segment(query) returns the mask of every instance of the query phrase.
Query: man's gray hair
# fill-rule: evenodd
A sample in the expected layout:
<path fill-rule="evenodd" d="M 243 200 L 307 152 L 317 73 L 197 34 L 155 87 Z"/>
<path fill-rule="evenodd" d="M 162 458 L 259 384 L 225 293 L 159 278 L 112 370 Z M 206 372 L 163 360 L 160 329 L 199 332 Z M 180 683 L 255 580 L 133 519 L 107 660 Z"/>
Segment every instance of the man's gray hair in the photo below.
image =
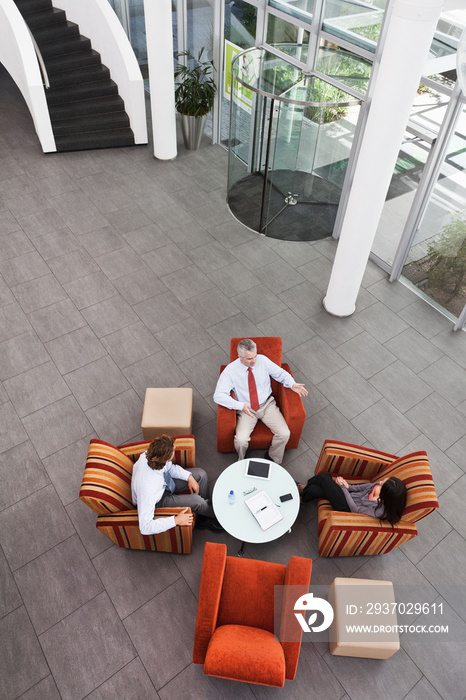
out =
<path fill-rule="evenodd" d="M 250 339 L 244 339 L 238 342 L 237 351 L 239 356 L 245 358 L 245 352 L 254 352 L 257 347 L 255 342 Z"/>

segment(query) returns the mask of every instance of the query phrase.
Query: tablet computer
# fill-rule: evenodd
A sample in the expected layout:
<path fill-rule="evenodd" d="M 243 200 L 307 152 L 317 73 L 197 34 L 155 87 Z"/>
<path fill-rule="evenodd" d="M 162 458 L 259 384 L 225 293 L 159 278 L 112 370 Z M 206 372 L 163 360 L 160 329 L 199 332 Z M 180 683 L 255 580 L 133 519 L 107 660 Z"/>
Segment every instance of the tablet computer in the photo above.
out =
<path fill-rule="evenodd" d="M 257 478 L 266 480 L 270 479 L 271 466 L 270 462 L 250 460 L 249 459 L 246 468 L 245 476 Z"/>

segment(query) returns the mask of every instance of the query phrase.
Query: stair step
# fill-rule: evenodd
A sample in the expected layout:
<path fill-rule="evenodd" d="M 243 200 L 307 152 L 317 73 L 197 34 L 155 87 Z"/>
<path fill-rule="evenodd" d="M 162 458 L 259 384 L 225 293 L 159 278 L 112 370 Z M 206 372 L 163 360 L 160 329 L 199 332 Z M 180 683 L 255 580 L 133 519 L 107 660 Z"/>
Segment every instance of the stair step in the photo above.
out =
<path fill-rule="evenodd" d="M 55 40 L 46 42 L 45 44 L 41 46 L 41 53 L 44 58 L 73 53 L 79 53 L 86 52 L 91 50 L 91 44 L 90 39 L 80 35 L 62 40 L 58 38 Z"/>
<path fill-rule="evenodd" d="M 79 36 L 79 25 L 68 21 L 62 25 L 54 26 L 56 25 L 35 28 L 33 34 L 40 48 L 48 42 L 58 39 L 64 41 L 71 37 Z"/>
<path fill-rule="evenodd" d="M 57 88 L 51 88 L 46 91 L 47 101 L 49 105 L 55 105 L 59 103 L 64 103 L 75 102 L 84 99 L 89 99 L 95 97 L 100 97 L 106 95 L 113 95 L 118 94 L 118 88 L 115 82 L 111 80 L 103 80 Z"/>
<path fill-rule="evenodd" d="M 53 125 L 53 131 L 55 136 L 65 136 L 69 134 L 81 134 L 90 132 L 105 131 L 115 129 L 129 128 L 130 124 L 128 116 L 124 111 L 118 112 L 99 114 L 93 114 L 84 116 L 67 118 L 67 119 L 54 120 Z"/>
<path fill-rule="evenodd" d="M 101 58 L 99 53 L 93 50 L 89 52 L 78 52 L 70 54 L 64 54 L 45 58 L 44 60 L 49 77 L 55 75 L 79 68 L 92 65 L 101 65 Z"/>
<path fill-rule="evenodd" d="M 107 148 L 127 146 L 134 146 L 134 136 L 131 128 L 125 129 L 114 129 L 102 132 L 94 132 L 65 136 L 59 136 L 55 138 L 56 145 L 59 152 L 81 150 L 91 150 L 101 148 Z"/>
<path fill-rule="evenodd" d="M 85 99 L 69 103 L 61 103 L 49 106 L 49 110 L 52 121 L 64 119 L 76 116 L 97 115 L 103 113 L 107 113 L 124 111 L 124 103 L 122 99 L 119 95 L 107 95 L 109 96 L 98 97 L 91 99 Z"/>
<path fill-rule="evenodd" d="M 52 4 L 51 0 L 15 0 L 15 2 L 22 15 L 48 8 L 52 8 Z"/>
<path fill-rule="evenodd" d="M 55 24 L 66 23 L 66 13 L 62 10 L 53 7 L 50 9 L 45 9 L 35 12 L 27 13 L 27 24 L 32 31 L 36 28 Z"/>
<path fill-rule="evenodd" d="M 49 74 L 49 79 L 51 88 L 59 88 L 84 83 L 111 79 L 110 78 L 110 72 L 108 68 L 100 63 L 81 67 L 66 71 L 62 71 L 59 73 Z"/>

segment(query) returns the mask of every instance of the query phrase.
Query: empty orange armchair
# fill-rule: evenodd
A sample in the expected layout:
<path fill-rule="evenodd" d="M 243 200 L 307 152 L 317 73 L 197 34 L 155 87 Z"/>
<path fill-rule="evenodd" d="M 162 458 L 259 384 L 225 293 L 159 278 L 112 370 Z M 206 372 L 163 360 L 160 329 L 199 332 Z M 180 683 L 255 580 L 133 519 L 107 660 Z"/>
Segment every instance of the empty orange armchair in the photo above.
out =
<path fill-rule="evenodd" d="M 278 406 L 283 415 L 290 430 L 290 438 L 285 449 L 296 449 L 299 443 L 306 418 L 306 414 L 302 400 L 300 396 L 280 383 L 271 378 L 272 392 Z M 236 412 L 232 410 L 219 405 L 217 415 L 217 452 L 235 452 L 234 439 L 236 427 Z M 254 337 L 250 339 L 256 343 L 258 353 L 265 355 L 276 364 L 291 374 L 288 364 L 282 362 L 282 341 L 280 337 Z M 251 435 L 249 449 L 268 449 L 273 437 L 272 431 L 259 420 Z M 237 358 L 237 345 L 242 338 L 231 338 L 230 349 L 230 363 Z M 224 364 L 220 369 L 220 374 L 225 368 Z"/>
<path fill-rule="evenodd" d="M 134 549 L 189 554 L 192 548 L 192 534 L 193 526 L 176 526 L 156 535 L 142 535 L 139 529 L 138 513 L 131 501 L 131 483 L 133 464 L 148 447 L 151 441 L 137 442 L 116 447 L 101 440 L 93 439 L 90 444 L 79 497 L 93 510 L 98 514 L 96 527 L 120 547 Z M 175 462 L 187 469 L 195 466 L 195 445 L 193 436 L 177 436 L 175 440 Z M 154 517 L 166 517 L 177 514 L 184 509 L 183 508 L 160 508 L 155 510 Z"/>
<path fill-rule="evenodd" d="M 407 487 L 407 503 L 401 520 L 393 526 L 388 523 L 366 515 L 334 511 L 327 500 L 318 498 L 318 527 L 319 555 L 328 557 L 335 556 L 369 555 L 386 553 L 403 544 L 417 535 L 416 522 L 436 510 L 439 506 L 426 451 L 412 453 L 400 458 L 390 454 L 346 443 L 327 440 L 324 444 L 314 473 L 328 472 L 334 477 L 341 475 L 351 484 L 370 483 L 393 476 L 398 477 Z"/>
<path fill-rule="evenodd" d="M 283 687 L 285 680 L 295 679 L 301 644 L 302 630 L 293 612 L 294 604 L 298 598 L 308 592 L 312 566 L 312 560 L 293 556 L 287 566 L 255 560 L 226 556 L 226 545 L 207 542 L 205 546 L 196 625 L 193 658 L 194 663 L 204 665 L 204 674 L 239 681 L 278 687 Z M 274 586 L 283 586 L 282 594 L 274 594 Z M 274 633 L 274 622 L 279 631 L 278 637 Z"/>

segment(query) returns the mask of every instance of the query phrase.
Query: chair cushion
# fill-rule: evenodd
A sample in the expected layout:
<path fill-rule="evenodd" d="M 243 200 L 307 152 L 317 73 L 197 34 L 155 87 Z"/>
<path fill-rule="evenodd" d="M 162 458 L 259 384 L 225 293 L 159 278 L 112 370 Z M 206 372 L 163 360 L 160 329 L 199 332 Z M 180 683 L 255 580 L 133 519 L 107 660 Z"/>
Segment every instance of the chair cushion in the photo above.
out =
<path fill-rule="evenodd" d="M 407 501 L 402 520 L 406 522 L 416 522 L 435 510 L 439 507 L 432 476 L 426 452 L 422 451 L 410 454 L 400 458 L 382 470 L 377 478 L 384 479 L 393 476 L 398 477 L 407 486 Z"/>
<path fill-rule="evenodd" d="M 258 354 L 266 355 L 271 361 L 280 366 L 282 362 L 282 341 L 281 337 L 267 337 L 250 337 L 251 340 L 256 343 Z M 245 339 L 241 337 L 232 338 L 230 342 L 230 363 L 238 358 L 237 350 L 237 346 L 240 340 Z"/>
<path fill-rule="evenodd" d="M 229 679 L 278 687 L 283 687 L 285 679 L 285 661 L 283 649 L 277 638 L 271 633 L 261 629 L 240 625 L 226 625 L 217 628 L 212 636 L 208 648 L 204 665 L 205 674 Z"/>
<path fill-rule="evenodd" d="M 80 498 L 92 509 L 100 515 L 104 514 L 130 510 L 134 508 L 131 499 L 131 481 L 133 465 L 131 459 L 117 448 L 101 440 L 93 439 L 90 443 L 85 469 L 80 492 Z"/>

